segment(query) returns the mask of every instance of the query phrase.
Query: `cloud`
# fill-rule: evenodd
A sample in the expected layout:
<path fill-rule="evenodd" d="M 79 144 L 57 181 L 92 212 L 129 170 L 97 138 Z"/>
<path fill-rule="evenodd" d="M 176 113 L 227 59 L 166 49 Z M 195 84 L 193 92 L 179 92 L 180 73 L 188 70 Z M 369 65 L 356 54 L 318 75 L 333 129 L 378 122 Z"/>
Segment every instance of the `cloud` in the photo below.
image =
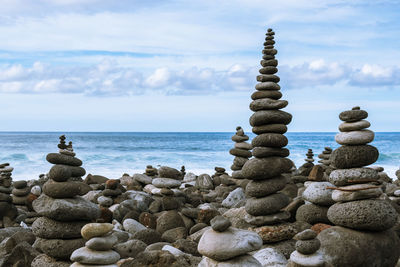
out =
<path fill-rule="evenodd" d="M 123 66 L 115 60 L 104 60 L 95 65 L 85 66 L 52 65 L 35 62 L 31 67 L 25 67 L 19 64 L 6 65 L 0 66 L 0 93 L 9 93 L 40 94 L 50 93 L 67 94 L 82 94 L 90 96 L 124 96 L 150 94 L 171 95 L 208 95 L 223 92 L 252 92 L 256 82 L 255 78 L 258 74 L 258 68 L 236 64 L 224 70 L 219 70 L 208 68 L 191 67 L 183 70 L 165 67 L 154 68 L 147 74 L 131 66 Z M 400 85 L 400 68 L 396 66 L 385 66 L 366 64 L 358 67 L 334 62 L 328 62 L 321 59 L 291 66 L 286 65 L 280 66 L 278 74 L 281 78 L 280 86 L 287 90 L 327 86 L 333 86 L 339 84 L 360 88 L 379 87 L 392 87 Z"/>

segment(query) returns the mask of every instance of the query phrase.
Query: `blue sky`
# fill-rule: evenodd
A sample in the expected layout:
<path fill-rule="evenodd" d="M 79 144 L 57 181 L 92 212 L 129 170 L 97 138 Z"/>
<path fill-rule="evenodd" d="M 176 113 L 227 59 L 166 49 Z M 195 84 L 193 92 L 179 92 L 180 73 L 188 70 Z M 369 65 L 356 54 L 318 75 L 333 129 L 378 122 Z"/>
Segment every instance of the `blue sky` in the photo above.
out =
<path fill-rule="evenodd" d="M 248 108 L 258 72 L 264 35 L 269 26 L 275 30 L 278 53 L 280 82 L 284 96 L 290 103 L 286 110 L 293 114 L 293 121 L 289 126 L 289 131 L 337 131 L 339 113 L 358 104 L 369 112 L 373 131 L 400 131 L 400 15 L 400 3 L 396 1 L 323 1 L 319 0 L 247 1 L 156 1 L 42 0 L 0 0 L 0 88 L 1 116 L 0 131 L 232 131 L 240 124 L 246 131 L 250 131 L 248 119 L 252 113 Z"/>

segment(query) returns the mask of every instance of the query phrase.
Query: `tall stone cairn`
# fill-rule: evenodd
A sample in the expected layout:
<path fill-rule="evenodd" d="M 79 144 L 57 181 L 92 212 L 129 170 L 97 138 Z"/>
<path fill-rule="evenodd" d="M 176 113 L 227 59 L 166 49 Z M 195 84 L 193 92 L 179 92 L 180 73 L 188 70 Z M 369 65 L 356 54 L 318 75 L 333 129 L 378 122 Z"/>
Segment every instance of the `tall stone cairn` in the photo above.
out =
<path fill-rule="evenodd" d="M 257 78 L 258 83 L 255 87 L 256 91 L 250 96 L 253 100 L 250 105 L 250 109 L 255 112 L 250 118 L 250 124 L 253 132 L 257 135 L 252 141 L 253 152 L 252 152 L 253 158 L 246 162 L 242 168 L 242 174 L 244 178 L 251 180 L 246 187 L 246 193 L 247 197 L 245 209 L 248 214 L 246 220 L 250 223 L 256 226 L 269 225 L 275 224 L 286 220 L 291 216 L 286 212 L 280 210 L 289 204 L 289 199 L 285 194 L 277 192 L 284 188 L 287 183 L 286 178 L 280 174 L 289 172 L 293 165 L 292 161 L 286 158 L 289 154 L 289 150 L 285 147 L 288 143 L 288 139 L 283 135 L 287 130 L 287 125 L 292 121 L 292 115 L 279 109 L 285 108 L 289 103 L 284 100 L 279 100 L 282 96 L 278 83 L 281 79 L 276 75 L 278 62 L 275 58 L 277 51 L 274 47 L 274 33 L 272 29 L 268 29 L 265 40 L 260 72 Z"/>
<path fill-rule="evenodd" d="M 0 164 L 0 228 L 14 226 L 14 220 L 16 216 L 17 218 L 18 213 L 17 209 L 14 205 L 12 199 L 10 195 L 12 191 L 12 175 L 13 167 L 9 166 L 9 163 Z"/>
<path fill-rule="evenodd" d="M 234 155 L 235 157 L 231 169 L 233 172 L 231 177 L 239 179 L 243 178 L 242 173 L 241 175 L 241 170 L 243 166 L 249 159 L 252 155 L 251 153 L 252 145 L 245 141 L 249 140 L 249 138 L 244 132 L 242 128 L 243 127 L 238 126 L 236 129 L 236 134 L 232 136 L 231 140 L 235 142 L 235 144 L 234 148 L 230 150 L 230 154 Z"/>
<path fill-rule="evenodd" d="M 90 187 L 82 182 L 77 182 L 81 176 L 85 175 L 85 169 L 81 167 L 82 161 L 76 157 L 72 147 L 72 143 L 65 145 L 65 136 L 60 136 L 60 143 L 58 145 L 59 153 L 49 153 L 46 158 L 49 163 L 54 164 L 48 173 L 49 179 L 43 186 L 43 193 L 33 203 L 33 208 L 41 217 L 35 220 L 32 226 L 32 232 L 37 237 L 33 247 L 47 255 L 45 258 L 53 262 L 59 262 L 60 266 L 70 266 L 69 260 L 73 251 L 83 246 L 86 242 L 81 237 L 81 228 L 86 224 L 97 219 L 100 215 L 100 210 L 97 205 L 81 197 L 89 191 Z M 47 266 L 40 260 L 41 256 L 33 261 L 32 267 Z"/>
<path fill-rule="evenodd" d="M 332 198 L 336 203 L 328 208 L 327 217 L 335 226 L 321 232 L 319 236 L 322 245 L 321 250 L 332 266 L 395 266 L 399 256 L 400 252 L 391 248 L 400 246 L 398 235 L 391 228 L 395 225 L 398 219 L 398 214 L 389 201 L 382 194 L 382 189 L 378 182 L 379 178 L 378 172 L 372 168 L 365 167 L 377 161 L 379 154 L 378 149 L 368 143 L 374 141 L 374 132 L 367 129 L 371 124 L 365 120 L 369 114 L 358 107 L 342 112 L 339 116 L 340 120 L 344 121 L 339 127 L 340 132 L 335 137 L 336 142 L 342 146 L 333 151 L 331 158 L 331 165 L 337 169 L 332 171 L 328 181 L 337 186 L 332 193 Z M 338 250 L 336 248 L 346 248 Z M 374 248 L 373 253 L 370 248 Z"/>

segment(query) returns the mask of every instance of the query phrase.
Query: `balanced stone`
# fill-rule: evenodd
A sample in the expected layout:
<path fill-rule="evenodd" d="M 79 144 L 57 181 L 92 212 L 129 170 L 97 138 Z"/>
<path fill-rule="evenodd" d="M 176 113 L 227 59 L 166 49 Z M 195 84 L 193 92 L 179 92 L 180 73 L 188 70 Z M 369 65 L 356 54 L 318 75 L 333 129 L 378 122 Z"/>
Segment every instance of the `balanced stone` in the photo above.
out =
<path fill-rule="evenodd" d="M 56 221 L 49 218 L 43 217 L 39 217 L 33 222 L 32 227 L 32 231 L 35 236 L 46 239 L 64 239 L 81 238 L 81 228 L 88 222 L 86 221 L 64 222 L 60 221 Z"/>
<path fill-rule="evenodd" d="M 386 230 L 394 226 L 397 220 L 398 215 L 395 209 L 391 205 L 390 203 L 384 200 L 369 199 L 365 200 L 360 200 L 342 203 L 336 203 L 330 207 L 327 214 L 330 221 L 337 225 L 359 230 L 382 231 Z"/>
<path fill-rule="evenodd" d="M 74 261 L 85 264 L 90 264 L 101 265 L 112 264 L 116 262 L 120 259 L 120 255 L 116 252 L 112 250 L 104 251 L 96 251 L 85 247 L 81 247 L 73 252 L 70 258 L 72 262 L 73 261 Z"/>
<path fill-rule="evenodd" d="M 288 102 L 285 100 L 278 100 L 266 98 L 262 99 L 255 100 L 250 104 L 250 108 L 252 111 L 267 110 L 274 110 L 284 108 L 288 105 Z"/>
<path fill-rule="evenodd" d="M 114 245 L 118 242 L 118 238 L 114 235 L 112 234 L 101 237 L 96 237 L 92 238 L 85 243 L 85 247 L 86 247 L 92 250 L 101 251 L 111 250 Z"/>
<path fill-rule="evenodd" d="M 334 187 L 331 183 L 327 182 L 312 182 L 311 184 L 307 186 L 303 193 L 303 199 L 318 205 L 329 206 L 335 203 L 332 198 L 332 189 L 328 189 Z"/>
<path fill-rule="evenodd" d="M 371 184 L 356 184 L 358 185 L 353 185 L 336 188 L 337 189 L 332 192 L 332 199 L 337 202 L 348 202 L 350 201 L 366 199 L 375 198 L 379 197 L 383 192 L 381 188 L 379 186 L 375 186 Z"/>
<path fill-rule="evenodd" d="M 274 194 L 259 198 L 251 198 L 247 199 L 245 207 L 247 213 L 248 213 L 254 216 L 267 215 L 272 214 L 278 212 L 283 208 L 289 204 L 289 198 L 285 194 L 279 193 L 275 193 L 277 194 Z"/>
<path fill-rule="evenodd" d="M 344 132 L 357 131 L 368 128 L 371 125 L 370 122 L 369 122 L 365 120 L 359 120 L 361 121 L 349 122 L 344 122 L 339 125 L 339 131 Z"/>
<path fill-rule="evenodd" d="M 320 247 L 320 241 L 317 239 L 313 239 L 309 240 L 301 240 L 297 241 L 295 246 L 296 250 L 302 254 L 308 255 L 311 254 L 315 253 Z"/>
<path fill-rule="evenodd" d="M 272 178 L 289 171 L 293 167 L 293 162 L 287 158 L 275 157 L 269 157 L 267 158 L 255 158 L 251 159 L 244 165 L 242 169 L 242 173 L 247 179 L 256 180 L 262 180 Z"/>
<path fill-rule="evenodd" d="M 290 123 L 292 119 L 292 115 L 289 113 L 279 110 L 262 110 L 254 113 L 250 118 L 250 125 L 254 127 L 255 126 L 259 126 L 267 124 L 284 124 L 286 125 Z"/>
<path fill-rule="evenodd" d="M 152 180 L 152 184 L 155 186 L 159 188 L 173 188 L 178 187 L 181 185 L 181 181 L 175 179 L 169 178 L 156 178 Z"/>
<path fill-rule="evenodd" d="M 63 198 L 71 198 L 75 196 L 80 194 L 81 190 L 81 183 L 77 182 L 57 182 L 50 180 L 45 183 L 43 187 L 43 191 L 47 196 L 60 199 Z"/>
<path fill-rule="evenodd" d="M 280 90 L 280 86 L 277 83 L 273 82 L 261 82 L 263 83 L 258 83 L 255 87 L 255 89 L 260 91 L 269 90 Z"/>
<path fill-rule="evenodd" d="M 352 110 L 344 111 L 339 114 L 339 118 L 343 121 L 348 122 L 353 122 L 362 120 L 367 118 L 368 117 L 368 113 L 366 111 L 362 110 L 361 111 L 359 107 L 354 107 Z"/>
<path fill-rule="evenodd" d="M 287 148 L 269 147 L 254 147 L 252 154 L 254 157 L 261 158 L 271 157 L 275 156 L 282 157 L 286 157 L 290 154 L 288 149 Z"/>
<path fill-rule="evenodd" d="M 283 134 L 287 132 L 287 126 L 284 124 L 265 124 L 267 125 L 256 126 L 252 128 L 252 132 L 256 134 L 269 133 L 278 133 Z"/>
<path fill-rule="evenodd" d="M 352 185 L 350 184 L 363 183 L 374 182 L 379 180 L 379 176 L 377 171 L 371 168 L 352 168 L 350 169 L 340 169 L 332 171 L 330 175 L 329 176 L 329 182 L 337 186 Z"/>
<path fill-rule="evenodd" d="M 211 219 L 210 223 L 213 230 L 218 232 L 222 232 L 226 230 L 231 226 L 231 222 L 226 218 L 222 216 L 217 216 L 212 219 Z"/>
<path fill-rule="evenodd" d="M 379 154 L 378 150 L 374 147 L 369 145 L 356 145 L 354 146 L 342 146 L 334 150 L 331 157 L 331 162 L 334 167 L 338 169 L 356 168 L 366 166 L 374 163 L 378 158 Z"/>
<path fill-rule="evenodd" d="M 252 146 L 255 147 L 271 147 L 280 148 L 285 146 L 288 144 L 288 140 L 284 135 L 275 133 L 267 133 L 259 135 L 252 140 Z"/>
<path fill-rule="evenodd" d="M 57 153 L 50 153 L 46 156 L 46 160 L 51 163 L 54 164 L 59 164 L 71 166 L 80 166 L 82 165 L 82 161 L 79 159 L 74 157 L 61 154 Z"/>
<path fill-rule="evenodd" d="M 374 139 L 374 132 L 373 132 L 369 130 L 357 130 L 359 131 L 342 132 L 337 134 L 335 137 L 336 142 L 342 145 L 363 145 L 372 142 Z"/>
<path fill-rule="evenodd" d="M 269 195 L 281 190 L 285 187 L 287 182 L 285 177 L 283 176 L 278 176 L 273 178 L 265 180 L 254 180 L 249 182 L 246 187 L 246 195 L 252 197 L 261 197 Z"/>
<path fill-rule="evenodd" d="M 282 93 L 279 91 L 256 91 L 251 95 L 251 99 L 255 100 L 265 98 L 270 98 L 278 100 L 279 99 L 282 97 Z"/>
<path fill-rule="evenodd" d="M 106 223 L 88 223 L 90 224 L 86 224 L 81 230 L 81 234 L 84 239 L 88 240 L 94 237 L 95 237 L 103 236 L 112 230 L 114 226 L 112 224 Z"/>

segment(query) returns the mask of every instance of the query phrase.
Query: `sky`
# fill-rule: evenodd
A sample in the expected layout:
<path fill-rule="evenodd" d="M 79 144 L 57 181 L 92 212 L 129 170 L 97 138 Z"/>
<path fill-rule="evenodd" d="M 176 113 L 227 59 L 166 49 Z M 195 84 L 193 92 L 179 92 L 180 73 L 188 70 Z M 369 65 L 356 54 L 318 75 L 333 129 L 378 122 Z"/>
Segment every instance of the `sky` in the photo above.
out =
<path fill-rule="evenodd" d="M 299 0 L 263 1 L 255 0 L 149 1 L 127 0 L 112 1 L 100 0 L 0 0 L 0 131 L 234 131 L 239 124 L 247 131 L 252 131 L 248 120 L 252 113 L 249 108 L 260 65 L 265 34 L 268 28 L 274 28 L 283 98 L 290 102 L 285 110 L 294 116 L 288 131 L 336 131 L 339 124 L 338 114 L 355 106 L 367 110 L 373 131 L 400 131 L 400 2 L 388 0 L 360 1 L 330 0 Z"/>

